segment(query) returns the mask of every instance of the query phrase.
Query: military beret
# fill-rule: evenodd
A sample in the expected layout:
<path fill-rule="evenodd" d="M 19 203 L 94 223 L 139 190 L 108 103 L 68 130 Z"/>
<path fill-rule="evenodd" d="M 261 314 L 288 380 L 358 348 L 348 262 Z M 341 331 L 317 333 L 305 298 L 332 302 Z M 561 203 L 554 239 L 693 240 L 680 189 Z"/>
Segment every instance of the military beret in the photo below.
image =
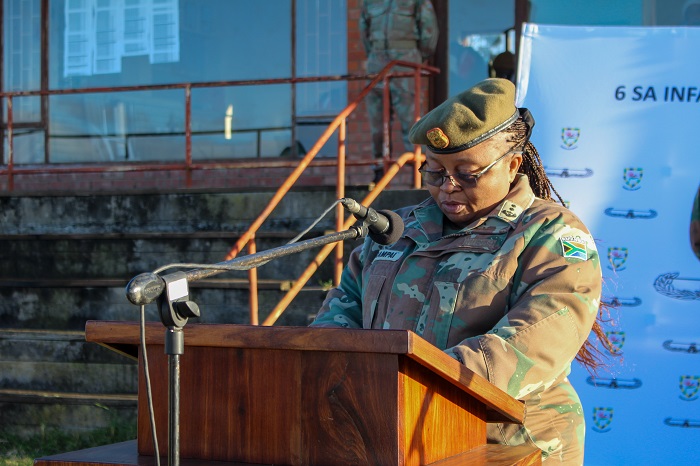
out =
<path fill-rule="evenodd" d="M 518 118 L 519 112 L 515 104 L 515 86 L 510 80 L 499 78 L 489 78 L 447 100 L 429 112 L 413 125 L 409 133 L 410 143 L 425 145 L 434 153 L 447 154 L 462 151 L 481 143 L 509 126 Z"/>

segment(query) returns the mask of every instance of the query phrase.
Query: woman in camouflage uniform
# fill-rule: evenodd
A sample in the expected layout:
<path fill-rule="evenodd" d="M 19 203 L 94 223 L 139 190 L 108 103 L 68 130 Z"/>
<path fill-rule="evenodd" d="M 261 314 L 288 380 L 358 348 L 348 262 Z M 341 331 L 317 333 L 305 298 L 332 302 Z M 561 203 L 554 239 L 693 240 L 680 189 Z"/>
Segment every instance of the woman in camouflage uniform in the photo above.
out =
<path fill-rule="evenodd" d="M 513 445 L 531 443 L 541 449 L 547 464 L 582 464 L 585 427 L 581 402 L 567 378 L 575 357 L 589 367 L 597 366 L 599 354 L 588 339 L 592 331 L 605 338 L 598 322 L 602 276 L 596 245 L 586 227 L 570 210 L 550 199 L 550 183 L 529 137 L 534 121 L 528 111 L 514 106 L 515 88 L 509 80 L 495 78 L 486 80 L 447 101 L 423 117 L 410 130 L 411 143 L 427 145 L 426 161 L 420 171 L 431 197 L 418 205 L 398 210 L 406 225 L 402 238 L 392 245 L 381 246 L 369 239 L 351 255 L 339 287 L 330 291 L 313 325 L 412 330 L 512 396 L 524 402 L 526 409 L 524 425 L 490 424 L 488 441 Z"/>

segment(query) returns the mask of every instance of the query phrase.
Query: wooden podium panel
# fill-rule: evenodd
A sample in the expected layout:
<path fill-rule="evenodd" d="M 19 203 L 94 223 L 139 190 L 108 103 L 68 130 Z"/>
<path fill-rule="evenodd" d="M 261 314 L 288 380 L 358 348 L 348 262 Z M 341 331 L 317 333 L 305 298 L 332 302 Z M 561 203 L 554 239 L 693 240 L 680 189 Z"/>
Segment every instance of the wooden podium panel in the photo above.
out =
<path fill-rule="evenodd" d="M 180 358 L 180 457 L 186 459 L 264 464 L 312 465 L 425 465 L 462 454 L 486 444 L 486 422 L 490 420 L 521 423 L 524 415 L 523 405 L 410 331 L 337 329 L 294 327 L 265 327 L 242 325 L 188 324 L 185 328 L 185 352 Z M 164 352 L 165 328 L 159 323 L 148 323 L 146 331 L 149 366 L 160 454 L 166 456 L 168 436 L 168 360 Z M 139 346 L 139 324 L 135 322 L 87 322 L 85 340 L 99 343 L 143 360 Z M 154 456 L 143 371 L 139 372 L 137 454 L 145 456 Z"/>

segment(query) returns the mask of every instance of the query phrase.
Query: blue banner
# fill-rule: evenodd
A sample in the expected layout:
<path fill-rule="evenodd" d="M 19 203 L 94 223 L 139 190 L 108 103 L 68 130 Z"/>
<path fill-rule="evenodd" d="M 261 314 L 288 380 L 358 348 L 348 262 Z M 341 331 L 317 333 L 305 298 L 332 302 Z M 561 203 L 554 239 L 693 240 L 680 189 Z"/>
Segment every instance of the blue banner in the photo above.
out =
<path fill-rule="evenodd" d="M 613 346 L 606 368 L 592 375 L 575 362 L 570 379 L 581 397 L 586 420 L 586 465 L 698 464 L 700 460 L 700 263 L 690 247 L 689 228 L 692 205 L 700 180 L 700 28 L 676 27 L 592 27 L 525 24 L 519 57 L 518 106 L 530 108 L 537 122 L 532 136 L 551 182 L 573 211 L 586 223 L 595 238 L 604 271 L 603 301 L 612 307 L 605 330 Z"/>

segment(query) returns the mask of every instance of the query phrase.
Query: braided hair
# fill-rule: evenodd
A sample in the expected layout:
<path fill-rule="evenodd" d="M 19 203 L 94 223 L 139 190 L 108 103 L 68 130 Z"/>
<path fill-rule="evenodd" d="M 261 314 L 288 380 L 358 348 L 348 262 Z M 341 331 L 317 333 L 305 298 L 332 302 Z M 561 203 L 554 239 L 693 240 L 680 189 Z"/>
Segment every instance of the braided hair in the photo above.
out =
<path fill-rule="evenodd" d="M 565 206 L 564 201 L 552 184 L 546 173 L 539 154 L 529 138 L 534 121 L 529 125 L 521 115 L 511 126 L 503 130 L 507 137 L 507 141 L 515 143 L 514 148 L 523 148 L 523 159 L 518 172 L 527 175 L 530 186 L 537 198 L 553 201 L 552 192 L 556 195 L 558 201 Z M 576 358 L 589 372 L 596 373 L 598 368 L 604 365 L 605 354 L 588 338 L 577 353 Z M 602 327 L 602 323 L 609 321 L 609 310 L 606 304 L 600 303 L 598 314 L 592 328 L 593 334 L 611 354 L 615 354 L 613 346 L 607 337 Z"/>
<path fill-rule="evenodd" d="M 523 151 L 523 160 L 518 172 L 527 175 L 531 187 L 535 195 L 539 198 L 546 200 L 552 200 L 552 191 L 556 196 L 558 201 L 564 206 L 564 201 L 554 187 L 547 175 L 544 168 L 538 151 L 529 139 L 531 128 L 522 117 L 517 119 L 514 123 L 503 131 L 508 135 L 507 141 L 516 143 L 514 147 L 520 147 Z"/>

